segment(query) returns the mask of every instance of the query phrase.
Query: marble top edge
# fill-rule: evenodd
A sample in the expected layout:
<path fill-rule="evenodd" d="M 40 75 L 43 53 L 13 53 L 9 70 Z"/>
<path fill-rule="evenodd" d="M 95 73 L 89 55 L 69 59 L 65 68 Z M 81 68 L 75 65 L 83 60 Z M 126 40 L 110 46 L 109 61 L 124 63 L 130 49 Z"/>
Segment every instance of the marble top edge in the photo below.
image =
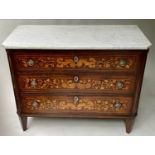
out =
<path fill-rule="evenodd" d="M 18 25 L 12 32 L 8 37 L 2 44 L 6 49 L 148 49 L 151 45 L 150 41 L 148 40 L 140 29 L 137 25 Z"/>
<path fill-rule="evenodd" d="M 97 47 L 93 46 L 92 47 L 88 46 L 82 46 L 84 47 L 80 46 L 81 47 L 77 46 L 71 46 L 73 47 L 69 46 L 68 47 L 66 46 L 60 46 L 62 47 L 54 46 L 43 46 L 45 47 L 41 46 L 7 46 L 3 44 L 2 46 L 6 49 L 33 49 L 40 50 L 38 49 L 44 50 L 42 49 L 53 50 L 51 49 L 56 50 L 63 50 L 63 49 L 67 50 L 65 49 L 70 50 L 75 50 L 73 49 L 78 50 L 115 50 L 119 49 L 122 50 L 120 49 L 125 50 L 146 50 L 148 49 L 153 45 L 151 44 L 147 46 L 138 46 L 138 47 L 133 45 L 131 48 L 131 45 L 129 46 L 119 46 L 121 47 L 117 46 L 118 47 L 114 46 L 107 46 L 101 47 L 95 46 Z"/>
<path fill-rule="evenodd" d="M 115 25 L 111 24 L 109 25 L 95 24 L 97 25 L 93 24 L 95 25 L 81 24 L 75 24 L 71 25 L 63 24 L 57 24 L 49 25 L 45 25 L 41 24 L 43 25 L 37 25 L 33 24 L 31 25 L 18 25 L 15 29 L 22 27 L 35 27 L 33 26 L 38 27 L 76 27 L 74 26 L 79 27 L 132 27 L 139 28 L 138 25 L 131 25 L 133 24 L 129 25 Z"/>

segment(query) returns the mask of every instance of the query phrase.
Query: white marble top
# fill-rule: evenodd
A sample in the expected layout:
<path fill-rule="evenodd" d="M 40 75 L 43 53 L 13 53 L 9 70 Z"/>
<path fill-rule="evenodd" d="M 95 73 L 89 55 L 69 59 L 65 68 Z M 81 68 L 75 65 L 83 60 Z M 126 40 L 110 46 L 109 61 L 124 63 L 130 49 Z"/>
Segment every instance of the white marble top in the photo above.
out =
<path fill-rule="evenodd" d="M 7 49 L 147 49 L 152 45 L 142 32 L 136 25 L 21 25 L 16 28 L 8 37 L 3 43 L 2 45 Z"/>

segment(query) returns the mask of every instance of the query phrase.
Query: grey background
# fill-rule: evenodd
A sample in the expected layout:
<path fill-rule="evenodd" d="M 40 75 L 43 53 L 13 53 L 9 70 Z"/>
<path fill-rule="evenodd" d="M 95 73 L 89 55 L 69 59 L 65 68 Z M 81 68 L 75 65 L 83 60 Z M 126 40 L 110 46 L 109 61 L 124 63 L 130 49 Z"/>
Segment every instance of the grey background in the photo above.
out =
<path fill-rule="evenodd" d="M 12 86 L 10 73 L 6 54 L 5 49 L 1 45 L 1 44 L 9 34 L 17 25 L 28 24 L 64 24 L 108 24 L 117 25 L 131 24 L 138 25 L 151 42 L 152 44 L 148 57 L 145 72 L 142 90 L 141 95 L 138 115 L 135 121 L 133 129 L 130 135 L 155 135 L 155 101 L 154 103 L 155 95 L 155 47 L 155 20 L 102 20 L 92 19 L 88 20 L 80 19 L 76 20 L 72 19 L 67 19 L 59 20 L 61 19 L 45 20 L 26 20 L 21 19 L 17 20 L 0 20 L 0 131 L 0 135 L 76 135 L 83 135 L 87 136 L 88 135 L 92 136 L 97 135 L 129 135 L 125 133 L 124 121 L 120 120 L 116 120 L 84 119 L 54 118 L 29 118 L 28 127 L 29 129 L 25 132 L 22 131 L 20 125 L 16 112 L 15 101 Z"/>

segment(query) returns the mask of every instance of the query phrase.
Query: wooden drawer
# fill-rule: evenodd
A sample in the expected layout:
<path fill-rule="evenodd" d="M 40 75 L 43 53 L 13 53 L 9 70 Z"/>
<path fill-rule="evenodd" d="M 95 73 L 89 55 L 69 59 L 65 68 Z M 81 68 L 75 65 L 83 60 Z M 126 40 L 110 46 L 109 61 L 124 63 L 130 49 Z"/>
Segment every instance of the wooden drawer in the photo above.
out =
<path fill-rule="evenodd" d="M 52 71 L 67 70 L 96 71 L 127 71 L 125 72 L 135 71 L 137 67 L 138 59 L 139 58 L 135 55 L 127 54 L 117 54 L 118 53 L 110 54 L 102 52 L 88 52 L 87 54 L 86 50 L 84 53 L 78 52 L 70 52 L 66 51 L 66 52 L 49 52 L 43 53 L 45 52 L 39 53 L 35 52 L 19 53 L 15 53 L 14 61 L 15 61 L 16 66 L 17 70 L 22 71 L 39 71 L 37 70 L 44 71 Z"/>
<path fill-rule="evenodd" d="M 131 109 L 132 103 L 132 98 L 130 97 L 115 97 L 109 96 L 111 97 L 97 96 L 51 96 L 45 95 L 47 96 L 40 95 L 42 96 L 37 95 L 33 96 L 29 95 L 21 95 L 21 107 L 22 113 L 27 114 L 35 114 L 40 113 L 38 114 L 51 113 L 63 113 L 67 112 L 68 113 L 72 112 L 77 113 L 94 113 L 111 114 L 122 115 L 129 114 Z"/>
<path fill-rule="evenodd" d="M 51 74 L 47 76 L 43 75 L 23 75 L 19 74 L 17 82 L 18 80 L 19 89 L 22 91 L 30 91 L 34 92 L 34 91 L 38 92 L 42 91 L 53 92 L 60 91 L 65 92 L 69 91 L 76 92 L 86 91 L 87 92 L 92 92 L 96 93 L 100 91 L 101 92 L 120 93 L 133 93 L 135 86 L 135 77 L 133 76 L 107 76 L 99 74 L 98 75 L 94 74 L 89 74 L 91 75 L 85 74 L 78 74 L 80 73 L 72 75 L 74 74 L 65 75 L 59 74 L 55 75 Z"/>

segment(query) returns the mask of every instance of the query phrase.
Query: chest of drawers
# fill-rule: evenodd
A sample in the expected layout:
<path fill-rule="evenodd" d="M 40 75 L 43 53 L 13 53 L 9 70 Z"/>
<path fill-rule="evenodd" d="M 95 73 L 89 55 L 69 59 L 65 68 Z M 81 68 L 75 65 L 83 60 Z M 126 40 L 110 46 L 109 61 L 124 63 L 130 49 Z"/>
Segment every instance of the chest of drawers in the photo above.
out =
<path fill-rule="evenodd" d="M 27 117 L 69 117 L 92 118 L 116 118 L 125 120 L 126 130 L 129 134 L 131 130 L 134 119 L 137 114 L 139 100 L 148 48 L 151 44 L 136 26 L 21 26 L 17 28 L 3 44 L 5 46 L 8 56 L 17 108 L 17 114 L 18 114 L 24 131 L 27 129 Z M 133 38 L 131 32 L 134 33 Z"/>

